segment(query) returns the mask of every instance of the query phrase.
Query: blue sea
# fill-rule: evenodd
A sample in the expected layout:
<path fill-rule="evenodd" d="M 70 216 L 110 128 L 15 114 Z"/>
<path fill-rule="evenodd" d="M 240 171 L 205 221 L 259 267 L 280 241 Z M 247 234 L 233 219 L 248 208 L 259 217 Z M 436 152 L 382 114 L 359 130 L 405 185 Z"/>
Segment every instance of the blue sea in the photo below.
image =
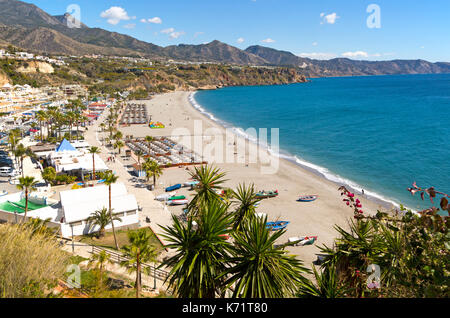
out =
<path fill-rule="evenodd" d="M 234 87 L 208 91 L 199 91 L 193 97 L 193 105 L 225 126 L 246 129 L 251 127 L 258 128 L 279 128 L 281 153 L 283 157 L 311 170 L 336 183 L 345 184 L 357 192 L 364 188 L 366 195 L 417 210 L 431 206 L 430 201 L 422 202 L 419 196 L 413 198 L 407 190 L 415 180 L 420 187 L 435 186 L 439 191 L 450 193 L 450 74 L 433 75 L 410 75 L 330 78 L 312 79 L 311 83 L 274 86 Z"/>

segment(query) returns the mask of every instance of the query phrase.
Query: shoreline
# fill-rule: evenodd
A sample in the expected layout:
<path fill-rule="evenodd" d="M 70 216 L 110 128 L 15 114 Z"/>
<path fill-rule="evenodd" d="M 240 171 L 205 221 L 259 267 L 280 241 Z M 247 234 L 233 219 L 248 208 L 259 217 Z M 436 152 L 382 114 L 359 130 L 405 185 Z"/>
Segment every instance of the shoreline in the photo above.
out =
<path fill-rule="evenodd" d="M 221 162 L 215 163 L 206 153 L 204 160 L 226 172 L 224 187 L 235 188 L 240 184 L 254 184 L 257 191 L 263 191 L 278 190 L 280 195 L 276 198 L 263 200 L 256 211 L 267 214 L 269 221 L 285 220 L 291 222 L 286 231 L 276 244 L 286 243 L 290 237 L 307 236 L 319 236 L 318 242 L 314 246 L 294 247 L 288 247 L 289 252 L 297 256 L 308 265 L 317 259 L 316 254 L 320 253 L 319 247 L 324 245 L 331 246 L 338 235 L 335 225 L 348 229 L 348 224 L 354 217 L 353 211 L 344 203 L 336 184 L 300 166 L 280 157 L 278 163 L 278 168 L 274 174 L 261 174 L 262 162 L 270 162 L 263 160 L 272 156 L 268 151 L 260 148 L 263 158 L 256 163 L 245 161 L 250 150 L 254 150 L 258 146 L 247 140 L 241 135 L 233 136 L 237 142 L 237 150 L 232 141 L 224 142 L 223 147 L 230 155 L 235 154 L 232 161 Z M 167 127 L 163 129 L 150 129 L 148 125 L 134 125 L 130 127 L 119 127 L 123 134 L 136 137 L 155 136 L 169 136 L 175 141 L 197 152 L 192 146 L 192 140 L 197 140 L 206 150 L 214 137 L 213 133 L 202 135 L 205 130 L 214 129 L 224 135 L 225 128 L 193 107 L 189 100 L 190 92 L 185 91 L 156 95 L 153 99 L 145 101 L 137 101 L 147 105 L 148 112 L 152 117 L 152 121 L 160 121 Z M 156 188 L 151 197 L 165 193 L 165 187 L 188 181 L 190 177 L 187 170 L 173 167 L 165 169 L 161 178 L 157 181 Z M 364 197 L 360 197 L 365 213 L 373 216 L 382 206 Z M 314 195 L 320 196 L 318 200 L 312 203 L 301 203 L 296 201 L 300 195 Z M 170 213 L 177 215 L 183 215 L 182 206 L 167 206 Z M 181 188 L 177 194 L 192 198 L 193 193 L 187 188 Z M 202 124 L 202 131 L 195 130 L 195 124 Z"/>
<path fill-rule="evenodd" d="M 301 159 L 296 155 L 286 152 L 279 148 L 279 154 L 278 156 L 280 160 L 284 160 L 298 168 L 308 171 L 330 182 L 335 183 L 337 187 L 344 186 L 359 195 L 362 195 L 371 201 L 382 206 L 387 210 L 398 209 L 401 207 L 397 202 L 392 201 L 373 191 L 367 190 L 350 180 L 333 173 L 325 167 L 319 166 L 311 162 Z M 267 145 L 258 144 L 255 140 L 253 140 L 247 135 L 242 132 L 242 129 L 220 119 L 215 117 L 213 114 L 207 111 L 195 100 L 195 96 L 198 91 L 195 91 L 190 93 L 188 98 L 190 103 L 193 108 L 208 119 L 220 125 L 225 129 L 231 129 L 238 137 L 242 137 L 255 144 L 256 145 L 264 147 L 270 152 Z M 363 188 L 365 192 L 364 195 L 360 192 Z M 342 180 L 340 183 L 338 179 Z"/>

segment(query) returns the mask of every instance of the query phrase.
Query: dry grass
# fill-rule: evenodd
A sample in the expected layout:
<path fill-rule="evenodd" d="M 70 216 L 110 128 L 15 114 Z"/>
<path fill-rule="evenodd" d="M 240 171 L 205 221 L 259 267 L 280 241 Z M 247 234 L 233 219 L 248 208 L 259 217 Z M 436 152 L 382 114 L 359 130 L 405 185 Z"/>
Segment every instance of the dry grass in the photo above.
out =
<path fill-rule="evenodd" d="M 47 235 L 39 234 L 32 235 L 32 230 L 24 226 L 10 225 L 0 225 L 0 298 L 17 298 L 44 297 L 48 295 L 52 284 L 56 284 L 58 279 L 62 278 L 69 261 L 69 255 L 61 250 L 58 246 L 57 240 Z"/>

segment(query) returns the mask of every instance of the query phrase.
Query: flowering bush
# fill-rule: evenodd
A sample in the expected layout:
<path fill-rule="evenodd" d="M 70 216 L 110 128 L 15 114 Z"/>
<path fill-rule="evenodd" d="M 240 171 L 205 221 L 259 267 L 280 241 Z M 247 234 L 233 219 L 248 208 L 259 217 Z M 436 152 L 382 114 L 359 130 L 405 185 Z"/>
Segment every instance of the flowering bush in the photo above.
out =
<path fill-rule="evenodd" d="M 350 192 L 345 186 L 339 187 L 339 191 L 341 191 L 341 196 L 346 196 L 343 200 L 346 204 L 348 206 L 354 210 L 354 218 L 356 219 L 360 219 L 364 217 L 364 212 L 362 209 L 362 205 L 361 201 L 357 198 L 356 198 L 354 193 Z"/>

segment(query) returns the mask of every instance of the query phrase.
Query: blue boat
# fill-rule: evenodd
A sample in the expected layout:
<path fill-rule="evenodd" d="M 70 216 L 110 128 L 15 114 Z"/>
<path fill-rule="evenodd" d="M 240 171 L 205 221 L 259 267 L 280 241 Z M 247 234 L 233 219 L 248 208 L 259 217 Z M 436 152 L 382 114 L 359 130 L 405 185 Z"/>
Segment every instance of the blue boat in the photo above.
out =
<path fill-rule="evenodd" d="M 277 222 L 268 222 L 266 225 L 267 228 L 273 231 L 279 231 L 284 229 L 291 223 L 288 221 L 279 221 Z"/>
<path fill-rule="evenodd" d="M 301 197 L 296 201 L 301 202 L 312 202 L 318 199 L 318 195 L 311 195 L 307 196 L 303 196 Z"/>
<path fill-rule="evenodd" d="M 183 186 L 181 184 L 178 184 L 174 185 L 165 189 L 165 192 L 171 192 L 179 189 Z"/>

